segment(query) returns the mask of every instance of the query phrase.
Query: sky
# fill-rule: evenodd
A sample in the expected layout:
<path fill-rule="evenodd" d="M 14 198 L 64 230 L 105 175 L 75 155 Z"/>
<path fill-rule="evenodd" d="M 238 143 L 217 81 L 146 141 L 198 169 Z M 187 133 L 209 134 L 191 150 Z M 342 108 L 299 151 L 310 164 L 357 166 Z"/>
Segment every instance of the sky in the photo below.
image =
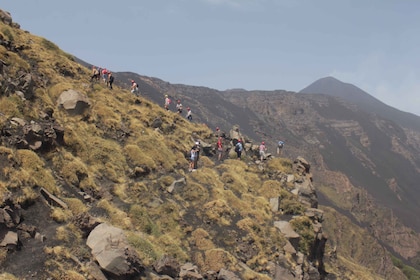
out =
<path fill-rule="evenodd" d="M 250 90 L 285 90 L 298 92 L 320 78 L 331 76 L 344 82 L 353 84 L 385 103 L 400 110 L 420 115 L 420 1 L 416 0 L 182 0 L 104 0 L 100 1 L 82 0 L 63 1 L 51 0 L 1 0 L 0 9 L 10 12 L 14 21 L 20 24 L 22 29 L 52 41 L 65 51 L 89 63 L 109 69 L 114 72 L 129 71 L 147 76 L 156 77 L 173 84 L 183 84 L 208 87 L 220 90 L 239 88 Z"/>

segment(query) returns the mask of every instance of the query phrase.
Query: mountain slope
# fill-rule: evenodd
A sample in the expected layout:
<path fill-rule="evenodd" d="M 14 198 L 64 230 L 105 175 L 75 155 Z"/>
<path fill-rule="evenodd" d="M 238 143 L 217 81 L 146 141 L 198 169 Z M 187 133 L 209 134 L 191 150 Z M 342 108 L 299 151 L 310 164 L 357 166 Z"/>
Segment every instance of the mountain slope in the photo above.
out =
<path fill-rule="evenodd" d="M 225 100 L 214 109 L 206 103 L 197 103 L 198 111 L 198 121 L 203 121 L 214 127 L 219 126 L 225 129 L 231 125 L 241 122 L 246 124 L 240 126 L 242 132 L 255 141 L 265 140 L 271 151 L 275 151 L 275 144 L 279 138 L 287 141 L 284 155 L 292 157 L 302 155 L 310 160 L 316 170 L 315 178 L 319 184 L 318 189 L 325 200 L 321 203 L 331 203 L 341 212 L 346 213 L 355 223 L 368 228 L 373 236 L 388 246 L 397 255 L 418 265 L 419 253 L 419 221 L 417 216 L 412 214 L 419 211 L 418 190 L 419 175 L 420 135 L 419 130 L 407 129 L 410 125 L 400 126 L 395 122 L 363 110 L 351 102 L 331 96 L 319 94 L 304 95 L 283 91 L 268 92 L 264 91 L 232 91 L 220 92 L 205 88 L 156 83 L 155 87 L 162 90 L 174 92 L 182 100 L 198 100 L 207 94 L 216 99 L 220 97 Z M 227 107 L 234 103 L 236 109 L 230 111 L 233 118 L 229 119 L 218 118 L 221 108 Z M 241 114 L 241 110 L 250 110 L 252 118 L 233 117 Z"/>
<path fill-rule="evenodd" d="M 90 71 L 51 42 L 23 31 L 4 14 L 0 12 L 0 73 L 1 77 L 0 112 L 0 195 L 1 277 L 8 279 L 166 279 L 170 276 L 192 279 L 343 279 L 406 279 L 400 270 L 394 266 L 387 250 L 372 238 L 367 247 L 356 244 L 350 256 L 339 255 L 327 241 L 323 232 L 324 212 L 314 207 L 318 204 L 312 178 L 311 165 L 303 159 L 273 158 L 261 164 L 255 160 L 256 153 L 243 130 L 250 129 L 249 134 L 261 137 L 277 131 L 276 126 L 264 121 L 274 114 L 271 98 L 260 108 L 248 107 L 246 103 L 251 95 L 235 97 L 235 104 L 226 100 L 228 96 L 206 88 L 180 85 L 173 86 L 158 79 L 136 76 L 146 96 L 137 97 L 128 92 L 121 74 L 115 73 L 118 82 L 112 91 L 103 83 L 90 79 Z M 241 122 L 241 131 L 230 130 L 224 140 L 225 160 L 217 163 L 212 144 L 217 138 L 209 127 L 221 121 L 227 131 L 231 122 Z M 166 92 L 175 98 L 181 97 L 186 106 L 194 106 L 194 121 L 190 122 L 176 112 L 163 110 L 159 100 Z M 185 155 L 197 139 L 203 142 L 198 171 L 187 173 L 188 159 Z M 94 250 L 90 241 L 101 225 L 108 225 L 114 231 L 103 233 L 106 250 Z M 242 160 L 234 159 L 231 140 L 234 136 L 246 139 L 247 151 Z M 115 267 L 105 265 L 98 253 L 109 250 L 120 255 Z M 304 137 L 290 130 L 297 143 L 305 144 L 311 139 L 302 131 Z M 349 237 L 336 235 L 332 240 L 341 246 Z M 294 94 L 286 93 L 282 102 L 295 101 Z M 291 111 L 296 116 L 302 115 L 306 110 L 299 107 Z M 306 147 L 297 145 L 292 149 L 304 151 Z M 363 254 L 365 248 L 376 255 Z"/>
<path fill-rule="evenodd" d="M 245 158 L 246 162 L 228 158 L 222 163 L 215 163 L 211 147 L 204 144 L 216 138 L 205 125 L 190 122 L 173 112 L 166 111 L 152 101 L 137 97 L 117 86 L 112 90 L 100 81 L 91 80 L 89 70 L 74 61 L 72 56 L 63 52 L 51 42 L 20 30 L 4 13 L 0 13 L 0 72 L 1 76 L 0 115 L 1 136 L 0 149 L 0 196 L 1 278 L 16 279 L 157 279 L 172 276 L 193 279 L 212 278 L 272 279 L 277 274 L 293 279 L 292 272 L 303 277 L 310 269 L 316 280 L 326 276 L 322 261 L 325 242 L 316 245 L 315 240 L 324 240 L 322 233 L 316 234 L 312 223 L 320 225 L 321 217 L 304 213 L 311 208 L 290 191 L 303 183 L 311 187 L 309 165 L 284 159 L 271 160 L 262 171 L 260 166 Z M 203 145 L 199 168 L 196 172 L 187 173 L 188 160 L 184 155 L 199 138 Z M 289 233 L 293 236 L 292 244 L 283 230 L 282 224 L 290 225 Z M 390 262 L 387 273 L 402 275 Z M 272 198 L 279 200 L 277 210 L 269 204 Z M 96 234 L 104 225 L 113 231 Z M 91 241 L 99 236 L 109 237 L 97 243 Z M 229 149 L 231 140 L 226 139 L 224 145 Z M 96 249 L 103 242 L 108 242 L 103 249 Z M 321 252 L 315 255 L 310 253 L 311 249 Z M 287 181 L 281 178 L 290 177 L 297 178 Z"/>

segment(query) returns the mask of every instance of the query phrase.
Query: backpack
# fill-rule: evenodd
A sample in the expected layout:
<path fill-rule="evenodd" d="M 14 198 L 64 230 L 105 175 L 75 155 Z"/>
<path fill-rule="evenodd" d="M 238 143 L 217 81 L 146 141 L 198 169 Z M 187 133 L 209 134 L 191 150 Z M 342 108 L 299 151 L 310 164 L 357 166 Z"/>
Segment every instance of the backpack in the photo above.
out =
<path fill-rule="evenodd" d="M 241 145 L 239 141 L 235 146 L 235 152 L 237 152 L 241 151 L 241 146 L 240 148 Z"/>

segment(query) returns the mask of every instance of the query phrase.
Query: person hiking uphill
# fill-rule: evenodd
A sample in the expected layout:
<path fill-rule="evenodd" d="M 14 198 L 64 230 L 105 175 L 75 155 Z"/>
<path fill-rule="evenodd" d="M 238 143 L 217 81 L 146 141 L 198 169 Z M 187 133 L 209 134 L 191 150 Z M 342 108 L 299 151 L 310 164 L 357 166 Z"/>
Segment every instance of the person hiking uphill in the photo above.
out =
<path fill-rule="evenodd" d="M 240 138 L 235 146 L 235 152 L 237 153 L 237 157 L 240 161 L 241 158 L 241 156 L 243 149 L 242 140 L 241 142 Z"/>
<path fill-rule="evenodd" d="M 105 67 L 102 71 L 102 78 L 104 83 L 107 83 L 108 73 L 108 71 Z"/>
<path fill-rule="evenodd" d="M 167 94 L 165 94 L 164 107 L 166 110 L 169 110 L 169 106 L 171 102 L 171 100 Z"/>
<path fill-rule="evenodd" d="M 284 142 L 280 140 L 279 142 L 278 140 L 277 151 L 277 155 L 281 155 L 282 150 L 284 146 Z"/>
<path fill-rule="evenodd" d="M 189 172 L 190 172 L 194 170 L 194 163 L 196 162 L 197 156 L 197 148 L 195 144 L 191 149 L 190 152 L 189 170 Z"/>
<path fill-rule="evenodd" d="M 95 78 L 95 80 L 99 80 L 99 74 L 100 76 L 99 71 L 95 66 L 93 66 L 92 71 L 92 75 L 90 81 L 93 81 Z"/>
<path fill-rule="evenodd" d="M 107 82 L 107 86 L 111 89 L 113 89 L 112 85 L 114 81 L 114 75 L 113 77 L 112 72 L 108 72 Z"/>
<path fill-rule="evenodd" d="M 259 151 L 260 159 L 261 163 L 265 158 L 265 153 L 267 149 L 265 145 L 265 143 L 266 142 L 262 141 L 260 146 L 259 147 Z"/>
<path fill-rule="evenodd" d="M 131 87 L 130 89 L 132 94 L 133 92 L 136 96 L 138 92 L 138 84 L 133 80 L 131 80 Z"/>
<path fill-rule="evenodd" d="M 190 107 L 187 107 L 187 113 L 186 118 L 190 121 L 192 121 L 192 113 Z"/>
<path fill-rule="evenodd" d="M 196 154 L 196 158 L 195 158 L 193 170 L 197 170 L 198 166 L 198 162 L 200 154 L 200 141 L 196 141 L 195 144 Z"/>
<path fill-rule="evenodd" d="M 176 107 L 178 113 L 181 114 L 182 114 L 183 106 L 180 100 L 178 98 L 177 102 Z"/>
<path fill-rule="evenodd" d="M 218 139 L 217 146 L 218 160 L 221 161 L 223 152 L 223 145 L 222 138 L 220 135 Z"/>

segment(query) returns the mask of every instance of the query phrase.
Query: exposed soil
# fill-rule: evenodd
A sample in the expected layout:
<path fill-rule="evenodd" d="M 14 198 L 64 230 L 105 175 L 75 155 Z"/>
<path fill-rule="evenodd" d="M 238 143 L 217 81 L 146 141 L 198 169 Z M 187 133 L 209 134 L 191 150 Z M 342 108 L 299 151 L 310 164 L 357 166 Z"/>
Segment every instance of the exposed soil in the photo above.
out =
<path fill-rule="evenodd" d="M 45 262 L 48 258 L 48 256 L 44 251 L 45 246 L 51 247 L 56 245 L 54 239 L 56 230 L 59 225 L 50 218 L 50 212 L 51 210 L 41 196 L 34 203 L 26 209 L 22 209 L 23 224 L 31 226 L 35 226 L 37 230 L 41 235 L 45 236 L 44 240 L 36 239 L 28 236 L 27 238 L 21 238 L 22 246 L 16 251 L 9 253 L 7 258 L 0 269 L 0 272 L 6 272 L 14 275 L 20 279 L 46 279 L 48 276 L 44 269 Z M 26 222 L 30 220 L 30 224 Z"/>

